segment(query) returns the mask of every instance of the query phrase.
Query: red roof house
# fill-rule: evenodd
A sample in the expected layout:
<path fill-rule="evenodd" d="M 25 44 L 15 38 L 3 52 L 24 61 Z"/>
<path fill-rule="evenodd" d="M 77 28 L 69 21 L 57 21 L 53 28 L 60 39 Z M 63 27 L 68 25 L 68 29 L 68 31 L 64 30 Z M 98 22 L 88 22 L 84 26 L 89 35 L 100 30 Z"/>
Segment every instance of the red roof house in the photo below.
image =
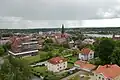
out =
<path fill-rule="evenodd" d="M 48 60 L 47 67 L 49 71 L 58 72 L 59 72 L 67 68 L 67 60 L 65 58 L 59 57 L 53 57 L 55 58 L 50 58 L 52 59 Z"/>
<path fill-rule="evenodd" d="M 96 66 L 85 61 L 82 61 L 78 60 L 80 61 L 76 61 L 74 65 L 80 68 L 81 69 L 89 72 L 96 68 Z"/>
<path fill-rule="evenodd" d="M 120 67 L 119 66 L 115 64 L 116 65 L 108 65 L 100 66 L 96 69 L 95 73 L 99 75 L 100 74 L 101 74 L 105 77 L 104 78 L 108 79 L 112 80 L 110 79 L 115 79 L 116 80 L 115 77 L 116 78 L 117 77 L 120 76 L 120 72 Z M 120 78 L 120 77 L 119 78 L 119 79 L 116 79 L 118 80 L 120 80 Z"/>
<path fill-rule="evenodd" d="M 58 64 L 66 61 L 66 59 L 61 57 L 53 57 L 55 58 L 51 58 L 48 62 L 50 62 L 52 64 Z"/>

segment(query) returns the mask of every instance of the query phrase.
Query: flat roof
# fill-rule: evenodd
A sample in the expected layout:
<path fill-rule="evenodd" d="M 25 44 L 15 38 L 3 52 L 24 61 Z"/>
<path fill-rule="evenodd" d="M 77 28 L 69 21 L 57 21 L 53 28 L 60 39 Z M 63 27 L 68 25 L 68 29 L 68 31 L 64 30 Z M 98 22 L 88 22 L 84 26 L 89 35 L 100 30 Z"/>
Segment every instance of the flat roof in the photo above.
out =
<path fill-rule="evenodd" d="M 39 42 L 35 41 L 34 42 L 32 41 L 30 42 L 21 43 L 24 45 L 31 44 L 37 44 Z"/>
<path fill-rule="evenodd" d="M 38 50 L 33 50 L 31 51 L 27 51 L 19 53 L 14 53 L 11 51 L 7 51 L 11 54 L 17 56 L 18 55 L 27 54 L 35 52 L 38 52 Z"/>

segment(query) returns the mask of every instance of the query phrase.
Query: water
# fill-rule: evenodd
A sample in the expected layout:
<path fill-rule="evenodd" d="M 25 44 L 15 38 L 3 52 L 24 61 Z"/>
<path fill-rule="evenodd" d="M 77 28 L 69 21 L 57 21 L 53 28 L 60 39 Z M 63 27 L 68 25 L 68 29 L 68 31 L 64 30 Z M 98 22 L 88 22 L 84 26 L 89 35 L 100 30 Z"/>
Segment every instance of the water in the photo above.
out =
<path fill-rule="evenodd" d="M 107 35 L 101 34 L 83 34 L 88 36 L 91 37 L 103 37 L 112 38 L 113 35 L 111 34 Z"/>

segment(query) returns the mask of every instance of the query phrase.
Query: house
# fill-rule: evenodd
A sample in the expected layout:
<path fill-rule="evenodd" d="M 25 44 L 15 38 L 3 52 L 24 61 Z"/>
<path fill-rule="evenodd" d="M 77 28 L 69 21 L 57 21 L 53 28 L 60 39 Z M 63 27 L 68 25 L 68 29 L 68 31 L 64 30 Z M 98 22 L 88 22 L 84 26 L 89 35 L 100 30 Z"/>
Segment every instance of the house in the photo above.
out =
<path fill-rule="evenodd" d="M 93 39 L 84 39 L 83 42 L 83 44 L 92 44 L 96 41 Z"/>
<path fill-rule="evenodd" d="M 120 67 L 118 65 L 114 64 L 115 65 L 106 65 L 102 66 L 100 65 L 94 72 L 94 74 L 95 80 L 120 80 Z"/>
<path fill-rule="evenodd" d="M 59 57 L 53 57 L 55 58 L 50 58 L 52 59 L 48 60 L 47 67 L 49 71 L 56 72 L 61 72 L 59 71 L 63 70 L 67 68 L 67 60 L 65 58 Z"/>
<path fill-rule="evenodd" d="M 112 39 L 115 40 L 120 40 L 120 35 L 117 35 L 113 34 Z"/>
<path fill-rule="evenodd" d="M 82 60 L 87 60 L 87 61 L 94 58 L 94 51 L 88 48 L 83 48 L 79 54 L 79 59 Z"/>
<path fill-rule="evenodd" d="M 74 46 L 74 41 L 72 39 L 70 42 L 69 40 L 69 44 L 68 42 L 70 48 L 73 48 Z"/>
<path fill-rule="evenodd" d="M 74 65 L 74 66 L 79 67 L 79 68 L 88 72 L 90 72 L 96 68 L 96 66 L 85 61 L 84 61 L 79 60 L 75 62 Z"/>
<path fill-rule="evenodd" d="M 9 42 L 10 42 L 10 37 L 2 37 L 0 40 L 0 45 L 3 45 Z"/>

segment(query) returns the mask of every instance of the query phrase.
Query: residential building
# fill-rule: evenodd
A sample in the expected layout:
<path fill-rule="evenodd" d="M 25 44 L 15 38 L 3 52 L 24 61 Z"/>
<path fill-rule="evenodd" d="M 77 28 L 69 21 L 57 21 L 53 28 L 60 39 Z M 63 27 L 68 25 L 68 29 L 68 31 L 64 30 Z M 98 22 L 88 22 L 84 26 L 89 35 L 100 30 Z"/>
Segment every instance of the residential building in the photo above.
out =
<path fill-rule="evenodd" d="M 79 54 L 79 59 L 82 60 L 87 60 L 87 61 L 94 58 L 94 51 L 88 48 L 83 48 Z"/>
<path fill-rule="evenodd" d="M 120 80 L 120 67 L 118 65 L 114 64 L 115 65 L 106 65 L 102 66 L 100 65 L 94 72 L 94 74 L 95 80 Z"/>
<path fill-rule="evenodd" d="M 96 68 L 96 66 L 85 61 L 77 60 L 79 61 L 77 61 L 73 64 L 77 67 L 78 67 L 83 70 L 90 72 Z"/>
<path fill-rule="evenodd" d="M 52 59 L 48 60 L 47 67 L 49 71 L 55 72 L 59 72 L 67 68 L 67 60 L 65 58 L 59 57 L 53 57 L 55 58 L 50 58 Z"/>

